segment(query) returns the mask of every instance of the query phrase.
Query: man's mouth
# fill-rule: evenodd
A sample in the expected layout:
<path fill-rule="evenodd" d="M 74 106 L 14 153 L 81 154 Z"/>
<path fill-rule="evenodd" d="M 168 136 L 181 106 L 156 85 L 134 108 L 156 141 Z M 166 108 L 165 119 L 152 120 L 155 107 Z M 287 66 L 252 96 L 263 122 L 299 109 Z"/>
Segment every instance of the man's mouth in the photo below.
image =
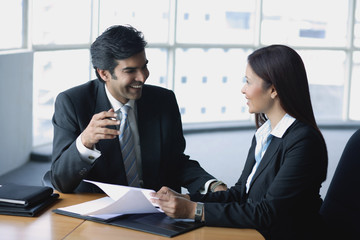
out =
<path fill-rule="evenodd" d="M 131 88 L 140 89 L 144 86 L 142 85 L 130 85 Z"/>

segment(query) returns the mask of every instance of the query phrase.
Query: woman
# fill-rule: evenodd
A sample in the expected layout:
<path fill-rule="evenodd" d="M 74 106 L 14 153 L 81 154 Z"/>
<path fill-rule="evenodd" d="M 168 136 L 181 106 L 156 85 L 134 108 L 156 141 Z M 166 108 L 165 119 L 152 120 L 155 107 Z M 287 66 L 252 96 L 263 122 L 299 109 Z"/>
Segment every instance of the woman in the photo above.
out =
<path fill-rule="evenodd" d="M 299 55 L 291 48 L 281 45 L 273 45 L 256 50 L 248 58 L 248 64 L 246 68 L 246 82 L 242 91 L 248 101 L 249 112 L 255 114 L 257 130 L 253 139 L 243 171 L 237 183 L 227 191 L 211 193 L 205 195 L 197 194 L 186 195 L 177 193 L 165 186 L 154 195 L 153 202 L 158 204 L 167 215 L 174 218 L 189 218 L 204 222 L 208 226 L 251 228 L 258 230 L 266 239 L 320 239 L 321 223 L 318 212 L 322 202 L 319 192 L 322 182 L 326 179 L 327 167 L 327 151 L 324 139 L 316 123 L 313 112 L 310 97 L 307 77 L 304 65 Z"/>

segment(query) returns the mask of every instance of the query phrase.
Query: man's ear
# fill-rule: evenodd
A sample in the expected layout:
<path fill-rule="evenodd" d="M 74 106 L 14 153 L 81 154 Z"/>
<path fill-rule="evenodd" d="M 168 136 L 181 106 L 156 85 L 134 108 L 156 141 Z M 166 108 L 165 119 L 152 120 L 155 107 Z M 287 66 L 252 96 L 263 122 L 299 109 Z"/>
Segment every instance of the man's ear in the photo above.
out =
<path fill-rule="evenodd" d="M 97 68 L 97 71 L 99 75 L 102 79 L 103 80 L 106 82 L 106 81 L 110 80 L 111 77 L 109 72 L 108 70 L 104 70 Z"/>

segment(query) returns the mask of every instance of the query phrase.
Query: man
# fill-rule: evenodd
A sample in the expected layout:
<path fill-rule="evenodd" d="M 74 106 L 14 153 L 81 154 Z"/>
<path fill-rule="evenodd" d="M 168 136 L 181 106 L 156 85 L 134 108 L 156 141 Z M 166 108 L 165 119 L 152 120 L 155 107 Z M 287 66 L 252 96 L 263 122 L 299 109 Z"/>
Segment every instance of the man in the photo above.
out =
<path fill-rule="evenodd" d="M 55 103 L 55 111 L 53 116 L 54 134 L 51 174 L 51 181 L 55 188 L 62 192 L 99 192 L 98 188 L 81 180 L 86 179 L 115 184 L 128 185 L 158 190 L 165 185 L 180 192 L 182 185 L 191 193 L 210 190 L 223 190 L 227 187 L 202 169 L 198 163 L 184 154 L 185 144 L 180 116 L 176 99 L 172 91 L 162 88 L 143 84 L 149 76 L 145 51 L 146 42 L 143 37 L 142 33 L 131 27 L 119 26 L 113 26 L 98 37 L 91 47 L 92 62 L 98 79 L 86 83 L 68 90 L 59 94 Z M 127 143 L 122 142 L 123 138 L 130 139 Z M 124 112 L 125 108 L 130 110 Z"/>

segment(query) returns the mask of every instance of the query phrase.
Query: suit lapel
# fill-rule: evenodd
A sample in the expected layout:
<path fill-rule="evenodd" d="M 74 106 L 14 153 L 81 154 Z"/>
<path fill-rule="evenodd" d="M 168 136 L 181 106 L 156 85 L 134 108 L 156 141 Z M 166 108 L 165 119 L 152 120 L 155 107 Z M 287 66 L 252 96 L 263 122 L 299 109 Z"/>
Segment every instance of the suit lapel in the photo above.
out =
<path fill-rule="evenodd" d="M 255 163 L 255 150 L 256 142 L 255 135 L 253 138 L 251 148 L 250 146 L 248 157 L 244 167 L 243 174 L 242 174 L 245 178 L 245 183 L 246 181 L 246 180 L 250 174 L 252 170 Z"/>
<path fill-rule="evenodd" d="M 255 150 L 256 142 L 255 137 L 254 135 L 252 142 L 250 149 L 249 149 L 247 158 L 241 175 L 237 183 L 237 185 L 240 185 L 241 187 L 241 191 L 245 196 L 246 190 L 246 184 L 248 177 L 250 174 L 252 170 L 255 163 Z"/>
<path fill-rule="evenodd" d="M 276 158 L 279 147 L 282 141 L 282 139 L 275 137 L 274 136 L 260 163 L 252 179 L 250 186 L 251 189 L 251 187 L 257 179 L 258 177 L 264 170 L 273 159 Z"/>
<path fill-rule="evenodd" d="M 123 164 L 119 141 L 117 137 L 116 139 L 104 140 L 99 141 L 96 145 L 96 148 L 100 151 L 104 153 L 108 153 L 108 154 L 107 158 L 111 159 L 115 159 L 119 161 L 119 170 L 125 172 L 124 164 Z M 105 86 L 103 83 L 99 83 L 98 86 L 97 96 L 94 114 L 104 111 L 108 111 L 111 107 L 111 105 L 106 95 L 105 90 Z M 123 179 L 123 182 L 127 182 L 125 174 L 121 174 L 121 176 L 125 176 Z M 115 129 L 117 127 L 113 126 L 108 127 L 111 128 Z"/>

